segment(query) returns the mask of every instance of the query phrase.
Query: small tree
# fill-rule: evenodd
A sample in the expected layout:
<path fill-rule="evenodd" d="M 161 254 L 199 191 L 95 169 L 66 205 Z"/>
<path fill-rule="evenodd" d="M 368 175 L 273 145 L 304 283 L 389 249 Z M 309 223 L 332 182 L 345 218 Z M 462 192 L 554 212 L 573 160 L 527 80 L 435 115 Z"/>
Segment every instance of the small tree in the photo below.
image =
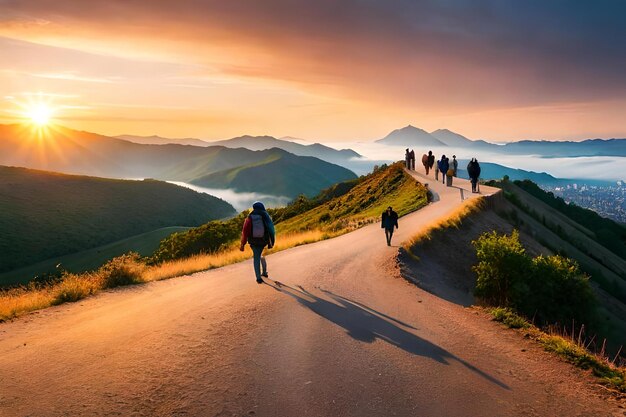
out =
<path fill-rule="evenodd" d="M 500 235 L 495 231 L 481 235 L 477 240 L 472 242 L 475 247 L 479 262 L 473 268 L 477 275 L 475 294 L 491 305 L 514 308 L 518 313 L 535 319 L 538 323 L 569 323 L 572 319 L 579 323 L 595 324 L 595 299 L 587 276 L 580 271 L 576 262 L 560 255 L 529 257 L 519 241 L 519 234 L 515 229 L 510 236 Z"/>
<path fill-rule="evenodd" d="M 514 229 L 510 236 L 500 235 L 495 231 L 481 235 L 478 239 L 473 242 L 479 262 L 472 269 L 477 275 L 475 294 L 491 304 L 502 306 L 514 306 L 516 301 L 528 290 L 525 277 L 530 269 L 530 260 L 519 240 L 519 233 Z"/>

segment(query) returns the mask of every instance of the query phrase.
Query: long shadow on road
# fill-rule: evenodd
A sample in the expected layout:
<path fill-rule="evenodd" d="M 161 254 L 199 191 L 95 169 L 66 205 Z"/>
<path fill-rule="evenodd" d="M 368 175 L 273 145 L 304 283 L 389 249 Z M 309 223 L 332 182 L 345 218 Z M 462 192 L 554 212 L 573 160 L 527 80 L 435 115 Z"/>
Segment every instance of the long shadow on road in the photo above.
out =
<path fill-rule="evenodd" d="M 321 290 L 331 301 L 313 294 L 301 287 L 295 288 L 289 286 L 278 281 L 266 280 L 267 285 L 283 294 L 291 296 L 300 304 L 318 315 L 343 328 L 347 334 L 357 340 L 367 343 L 373 343 L 377 338 L 387 342 L 409 353 L 430 358 L 442 364 L 449 365 L 449 360 L 455 360 L 480 376 L 506 390 L 511 390 L 507 385 L 495 378 L 438 346 L 414 334 L 409 330 L 418 330 L 403 322 L 386 315 L 355 301 L 345 298 L 326 290 Z"/>

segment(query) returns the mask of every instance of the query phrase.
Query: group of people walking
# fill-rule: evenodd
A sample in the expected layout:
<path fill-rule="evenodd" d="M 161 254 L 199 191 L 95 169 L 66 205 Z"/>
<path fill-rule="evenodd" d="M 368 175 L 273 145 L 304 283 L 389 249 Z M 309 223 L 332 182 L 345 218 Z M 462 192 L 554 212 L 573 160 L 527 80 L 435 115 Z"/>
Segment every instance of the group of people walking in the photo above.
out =
<path fill-rule="evenodd" d="M 456 159 L 456 155 L 453 155 L 451 160 L 443 154 L 440 159 L 435 162 L 435 157 L 430 149 L 427 154 L 423 154 L 422 158 L 422 162 L 427 176 L 434 166 L 435 175 L 435 180 L 439 181 L 439 174 L 441 173 L 443 183 L 448 185 L 452 184 L 451 179 L 458 176 L 458 160 Z M 472 158 L 467 167 L 467 171 L 472 185 L 472 192 L 478 192 L 478 180 L 480 176 L 481 170 L 480 166 L 476 158 Z M 409 154 L 407 148 L 407 156 Z M 408 156 L 406 161 L 409 161 Z"/>
<path fill-rule="evenodd" d="M 262 202 L 257 201 L 252 206 L 252 210 L 244 222 L 241 235 L 240 250 L 243 251 L 247 242 L 253 251 L 253 265 L 257 283 L 263 283 L 263 277 L 268 278 L 267 263 L 263 253 L 266 247 L 271 250 L 275 243 L 275 229 L 271 218 Z M 422 156 L 422 162 L 427 176 L 434 166 L 435 174 L 435 180 L 439 180 L 439 172 L 442 172 L 443 183 L 446 184 L 446 177 L 456 177 L 458 170 L 458 162 L 455 155 L 450 159 L 444 155 L 435 163 L 435 157 L 431 150 Z M 389 206 L 381 215 L 381 226 L 385 231 L 387 245 L 390 246 L 394 230 L 398 229 L 398 214 Z M 472 192 L 478 192 L 478 182 L 481 172 L 480 166 L 476 158 L 472 158 L 466 167 L 472 186 Z M 415 170 L 415 154 L 413 150 L 406 149 L 405 159 L 406 169 Z"/>

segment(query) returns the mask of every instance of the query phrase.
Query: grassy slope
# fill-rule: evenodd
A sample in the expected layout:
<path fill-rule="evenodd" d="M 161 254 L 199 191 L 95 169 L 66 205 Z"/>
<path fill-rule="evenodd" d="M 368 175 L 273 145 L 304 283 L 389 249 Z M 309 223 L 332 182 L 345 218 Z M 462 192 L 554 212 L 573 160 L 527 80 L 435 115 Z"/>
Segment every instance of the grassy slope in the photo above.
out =
<path fill-rule="evenodd" d="M 427 204 L 427 190 L 402 170 L 402 164 L 399 163 L 354 181 L 358 184 L 338 184 L 322 193 L 322 202 L 325 198 L 334 197 L 318 206 L 277 224 L 278 236 L 277 243 L 270 253 L 321 240 L 343 233 L 377 220 L 384 208 L 391 204 L 401 215 L 416 210 Z M 245 252 L 240 252 L 235 241 L 223 250 L 215 253 L 203 253 L 186 258 L 169 261 L 157 265 L 147 266 L 138 259 L 117 258 L 110 262 L 117 266 L 117 270 L 124 273 L 113 272 L 106 265 L 96 271 L 79 275 L 72 274 L 65 276 L 62 282 L 40 287 L 32 286 L 12 289 L 4 292 L 0 291 L 0 321 L 7 320 L 28 312 L 68 301 L 76 301 L 110 287 L 124 284 L 110 283 L 112 275 L 130 279 L 126 284 L 160 280 L 219 267 L 247 259 L 252 255 L 248 246 Z M 331 213 L 335 216 L 332 221 L 319 222 L 319 216 Z M 334 213 L 333 209 L 344 208 Z"/>
<path fill-rule="evenodd" d="M 342 167 L 311 157 L 298 157 L 277 149 L 268 150 L 265 160 L 233 168 L 203 176 L 192 181 L 193 184 L 213 188 L 230 188 L 240 191 L 255 192 L 292 197 L 302 194 L 310 197 L 318 194 L 321 190 L 341 181 L 349 180 L 356 177 L 354 173 Z"/>
<path fill-rule="evenodd" d="M 413 259 L 403 259 L 410 267 L 407 274 L 417 276 L 416 280 L 437 294 L 442 291 L 437 289 L 442 285 L 446 286 L 445 292 L 450 293 L 447 288 L 453 288 L 450 300 L 467 305 L 473 302 L 472 292 L 475 285 L 475 275 L 470 269 L 477 261 L 471 242 L 484 232 L 495 230 L 501 233 L 510 233 L 513 228 L 518 228 L 521 232 L 520 239 L 531 255 L 550 254 L 559 251 L 578 261 L 584 271 L 590 274 L 594 289 L 600 305 L 598 314 L 603 320 L 602 329 L 598 329 L 611 343 L 614 348 L 626 343 L 626 304 L 617 298 L 619 292 L 613 291 L 601 281 L 607 277 L 614 279 L 619 289 L 623 289 L 623 283 L 619 276 L 573 246 L 570 241 L 561 238 L 545 226 L 517 208 L 502 196 L 493 196 L 479 211 L 469 210 L 454 222 L 448 223 L 420 235 L 406 248 Z M 543 214 L 547 223 L 561 222 L 563 229 L 571 233 L 578 230 L 579 236 L 585 236 L 578 225 L 570 224 L 566 230 L 566 222 L 558 212 L 544 208 L 542 202 L 527 194 L 524 201 Z M 613 257 L 614 253 L 587 238 L 585 245 L 598 251 L 597 257 Z M 431 282 L 427 271 L 440 267 L 440 265 L 448 265 L 446 274 L 438 279 Z M 589 271 L 603 271 L 602 276 Z M 449 249 L 444 251 L 439 250 L 442 246 Z M 519 188 L 520 194 L 525 192 Z"/>
<path fill-rule="evenodd" d="M 158 181 L 129 181 L 68 175 L 20 168 L 0 167 L 0 228 L 4 237 L 0 241 L 0 273 L 47 259 L 99 246 L 125 238 L 169 226 L 196 226 L 211 220 L 225 217 L 234 213 L 234 209 L 227 203 L 214 197 Z"/>
<path fill-rule="evenodd" d="M 55 266 L 60 265 L 62 269 L 74 273 L 78 273 L 90 270 L 96 269 L 112 258 L 134 251 L 142 256 L 149 256 L 158 248 L 161 241 L 173 233 L 186 231 L 190 227 L 171 226 L 144 233 L 101 246 L 83 251 L 56 257 L 31 265 L 0 274 L 0 285 L 27 284 L 33 277 L 58 273 L 59 269 Z"/>
<path fill-rule="evenodd" d="M 392 206 L 399 216 L 405 215 L 422 207 L 427 204 L 427 193 L 426 188 L 404 172 L 401 164 L 397 163 L 388 168 L 366 177 L 346 193 L 330 200 L 311 210 L 277 224 L 277 231 L 282 232 L 319 229 L 328 232 L 336 232 L 342 230 L 351 230 L 368 223 L 379 220 L 382 213 L 388 206 Z"/>

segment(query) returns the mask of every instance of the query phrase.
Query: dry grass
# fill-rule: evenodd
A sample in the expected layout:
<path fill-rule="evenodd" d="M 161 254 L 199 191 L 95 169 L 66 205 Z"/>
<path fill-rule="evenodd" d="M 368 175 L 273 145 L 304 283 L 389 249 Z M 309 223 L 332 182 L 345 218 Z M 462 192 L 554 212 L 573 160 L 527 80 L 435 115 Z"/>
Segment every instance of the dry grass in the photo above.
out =
<path fill-rule="evenodd" d="M 144 281 L 155 281 L 212 269 L 239 262 L 251 258 L 253 253 L 247 244 L 245 251 L 241 252 L 237 245 L 220 252 L 207 254 L 200 254 L 187 258 L 168 262 L 149 268 L 143 275 Z M 331 237 L 331 236 L 318 230 L 312 230 L 299 233 L 293 233 L 280 236 L 275 247 L 268 251 L 268 254 L 291 248 L 297 246 L 322 240 Z"/>
<path fill-rule="evenodd" d="M 0 321 L 6 320 L 28 312 L 45 308 L 53 304 L 55 297 L 53 293 L 49 289 L 41 290 L 25 290 L 20 288 L 11 290 L 0 294 Z"/>
<path fill-rule="evenodd" d="M 582 369 L 589 370 L 599 379 L 601 383 L 621 393 L 626 393 L 626 368 L 616 363 L 617 355 L 612 361 L 603 350 L 598 353 L 589 350 L 590 343 L 581 337 L 582 329 L 577 338 L 572 335 L 568 335 L 564 333 L 554 333 L 554 329 L 542 330 L 531 324 L 521 316 L 511 310 L 499 308 L 483 309 L 479 307 L 473 307 L 485 311 L 491 315 L 495 321 L 501 322 L 510 328 L 517 329 L 526 337 L 536 341 L 547 351 L 552 352 L 566 361 Z"/>
<path fill-rule="evenodd" d="M 468 199 L 452 213 L 442 216 L 435 221 L 427 228 L 415 235 L 402 246 L 407 252 L 411 253 L 411 248 L 425 240 L 430 240 L 434 231 L 453 227 L 457 229 L 465 218 L 472 214 L 482 210 L 486 206 L 486 201 L 485 197 L 477 197 L 479 198 Z"/>
<path fill-rule="evenodd" d="M 14 318 L 25 313 L 68 302 L 74 302 L 94 294 L 104 289 L 116 287 L 122 285 L 128 285 L 161 280 L 216 268 L 242 261 L 252 257 L 252 252 L 247 244 L 244 252 L 239 251 L 238 245 L 217 253 L 196 255 L 188 258 L 166 262 L 156 266 L 148 267 L 135 255 L 126 255 L 114 259 L 96 271 L 79 274 L 65 274 L 61 281 L 44 286 L 37 287 L 33 286 L 16 288 L 0 293 L 0 322 Z M 302 232 L 281 235 L 275 247 L 267 253 L 272 253 L 329 238 L 335 235 L 317 230 L 311 230 Z"/>

